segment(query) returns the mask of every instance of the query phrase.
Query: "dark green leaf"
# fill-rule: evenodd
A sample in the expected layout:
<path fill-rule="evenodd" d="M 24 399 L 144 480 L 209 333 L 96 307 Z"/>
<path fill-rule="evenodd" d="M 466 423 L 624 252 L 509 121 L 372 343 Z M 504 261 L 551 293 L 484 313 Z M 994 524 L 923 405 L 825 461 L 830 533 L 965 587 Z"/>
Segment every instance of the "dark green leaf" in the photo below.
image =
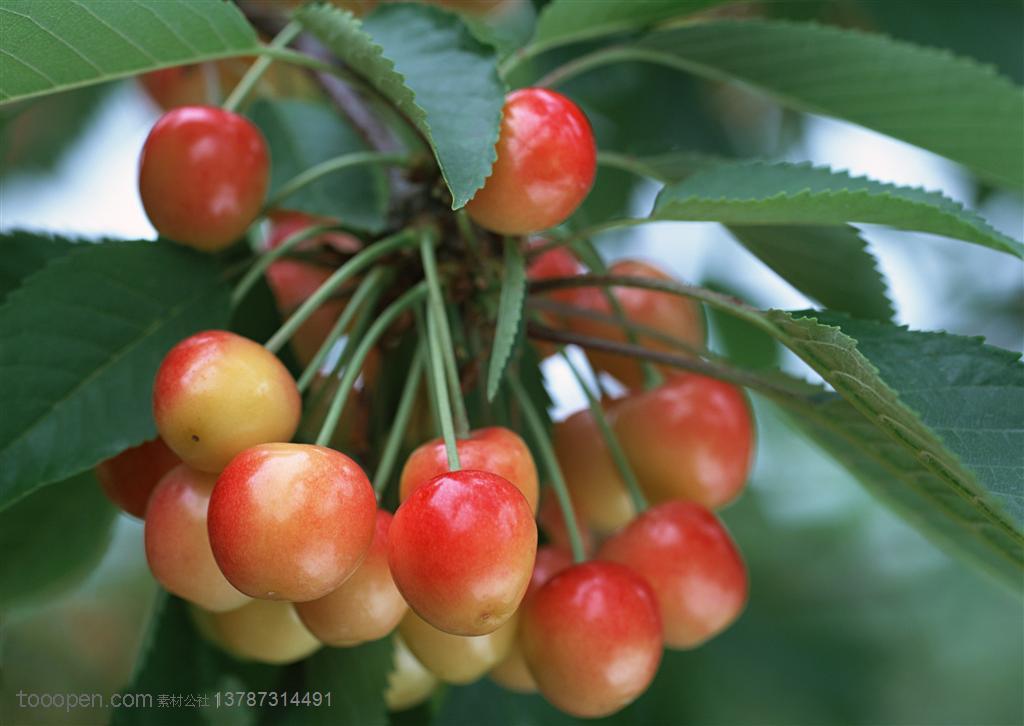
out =
<path fill-rule="evenodd" d="M 523 315 L 526 287 L 526 278 L 525 263 L 518 239 L 505 238 L 504 274 L 496 318 L 494 340 L 489 365 L 487 383 L 487 393 L 488 401 L 493 401 L 500 385 L 517 340 L 518 332 Z"/>
<path fill-rule="evenodd" d="M 493 51 L 475 38 L 457 16 L 431 7 L 419 5 L 385 5 L 366 19 L 365 25 L 345 11 L 323 5 L 303 7 L 295 16 L 357 73 L 389 99 L 428 138 L 452 197 L 452 208 L 461 208 L 483 184 L 494 162 L 505 89 L 497 74 Z"/>
<path fill-rule="evenodd" d="M 389 637 L 351 648 L 323 648 L 304 662 L 305 685 L 310 691 L 331 692 L 331 705 L 317 708 L 300 708 L 288 714 L 298 724 L 315 726 L 385 726 L 388 722 L 384 693 L 387 687 L 387 677 L 392 667 L 392 644 Z"/>
<path fill-rule="evenodd" d="M 4 0 L 0 5 L 0 35 L 4 40 L 5 65 L 0 85 L 0 103 L 81 87 L 166 67 L 254 53 L 259 47 L 257 35 L 234 4 L 217 0 Z"/>
<path fill-rule="evenodd" d="M 471 11 L 463 13 L 462 17 L 464 22 L 477 39 L 495 48 L 502 57 L 526 44 L 533 35 L 536 22 L 536 11 L 531 3 L 525 2 L 498 3 L 500 4 L 482 16 Z"/>
<path fill-rule="evenodd" d="M 151 404 L 153 378 L 163 356 L 177 341 L 199 330 L 225 326 L 228 316 L 228 291 L 216 263 L 209 257 L 167 243 L 113 242 L 82 246 L 53 260 L 10 295 L 0 310 L 0 392 L 5 414 L 0 418 L 0 510 L 36 488 L 83 471 L 102 460 L 155 436 Z"/>
<path fill-rule="evenodd" d="M 16 230 L 8 233 L 0 234 L 0 304 L 4 301 L 7 295 L 21 285 L 28 276 L 44 267 L 50 260 L 68 253 L 74 248 L 74 242 L 64 238 L 44 236 L 31 232 Z"/>

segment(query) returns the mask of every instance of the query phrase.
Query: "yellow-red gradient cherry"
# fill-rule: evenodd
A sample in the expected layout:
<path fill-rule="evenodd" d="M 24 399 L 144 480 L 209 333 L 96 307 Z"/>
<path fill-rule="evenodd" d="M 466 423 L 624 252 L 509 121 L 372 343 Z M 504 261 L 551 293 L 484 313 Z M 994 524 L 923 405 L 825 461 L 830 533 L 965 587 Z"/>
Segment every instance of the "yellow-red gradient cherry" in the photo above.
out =
<path fill-rule="evenodd" d="M 751 464 L 754 442 L 753 421 L 744 392 L 731 384 L 698 375 L 686 374 L 672 377 L 656 389 L 627 397 L 617 405 L 613 426 L 640 483 L 650 502 L 655 504 L 675 499 L 689 499 L 712 509 L 726 505 L 738 496 L 744 488 Z"/>
<path fill-rule="evenodd" d="M 361 564 L 373 540 L 377 510 L 374 492 L 363 470 L 351 459 L 337 451 L 313 445 L 280 443 L 255 446 L 237 455 L 219 476 L 211 499 L 208 525 L 214 557 L 228 580 L 240 590 L 254 597 L 300 602 L 318 599 L 338 588 Z"/>
<path fill-rule="evenodd" d="M 338 588 L 320 599 L 296 604 L 296 610 L 306 626 L 320 641 L 333 646 L 350 646 L 384 637 L 393 631 L 408 609 L 392 578 L 387 560 L 388 536 L 392 515 L 384 510 L 378 510 L 373 541 L 364 559 L 356 571 Z"/>
<path fill-rule="evenodd" d="M 290 440 L 296 431 L 301 413 L 301 398 L 293 378 L 277 357 L 255 342 L 230 332 L 213 330 L 198 333 L 178 343 L 165 357 L 157 373 L 153 395 L 153 408 L 158 430 L 166 443 L 184 462 L 197 469 L 215 473 L 221 471 L 236 454 L 249 447 L 262 443 Z"/>
<path fill-rule="evenodd" d="M 392 667 L 387 679 L 387 688 L 384 695 L 387 708 L 391 711 L 399 711 L 411 708 L 426 700 L 437 688 L 439 680 L 416 659 L 399 634 L 395 633 L 392 639 L 393 646 Z"/>
<path fill-rule="evenodd" d="M 484 185 L 466 206 L 469 216 L 480 226 L 496 233 L 514 235 L 530 233 L 558 225 L 571 215 L 587 196 L 593 184 L 596 168 L 596 146 L 589 122 L 578 106 L 561 94 L 543 88 L 524 88 L 513 92 L 506 97 L 499 138 L 496 148 L 497 159 Z"/>
<path fill-rule="evenodd" d="M 214 558 L 207 532 L 208 507 L 216 477 L 180 464 L 164 476 L 152 493 L 145 523 L 144 538 L 147 561 L 155 579 L 169 591 L 210 611 L 223 611 L 237 608 L 249 602 L 249 598 L 230 584 L 221 572 Z"/>
<path fill-rule="evenodd" d="M 699 349 L 705 345 L 706 335 L 704 319 L 700 303 L 681 296 L 634 287 L 616 286 L 611 289 L 621 306 L 626 319 L 633 323 L 651 328 Z M 641 364 L 634 358 L 588 348 L 587 354 L 593 366 L 598 370 L 607 372 L 631 389 L 642 389 L 643 375 Z M 591 320 L 581 317 L 571 317 L 569 321 L 570 328 L 578 333 L 616 342 L 629 342 L 628 333 L 615 323 Z M 653 265 L 638 260 L 621 260 L 609 266 L 609 274 L 658 280 L 675 281 L 670 275 Z M 578 288 L 577 305 L 604 315 L 616 314 L 603 290 L 596 288 Z M 651 337 L 637 333 L 637 343 L 658 351 L 686 354 L 684 350 Z M 673 373 L 676 369 L 662 368 L 667 373 Z"/>
<path fill-rule="evenodd" d="M 481 635 L 494 631 L 512 616 L 524 594 L 532 572 L 537 544 L 537 531 L 531 508 L 522 493 L 504 478 L 491 472 L 464 469 L 436 477 L 415 490 L 397 510 L 389 532 L 389 564 L 396 584 L 411 608 L 434 627 L 456 635 Z"/>
<path fill-rule="evenodd" d="M 193 608 L 192 615 L 198 630 L 210 641 L 235 657 L 270 664 L 285 664 L 302 660 L 322 647 L 321 643 L 307 630 L 298 617 L 291 603 L 260 600 L 255 600 L 240 608 L 216 614 Z"/>
<path fill-rule="evenodd" d="M 651 588 L 639 575 L 618 563 L 595 561 L 573 566 L 557 574 L 531 596 L 521 616 L 520 643 L 528 666 L 545 698 L 558 708 L 574 716 L 589 718 L 611 714 L 627 705 L 647 689 L 657 670 L 662 654 L 662 630 L 656 600 Z"/>
<path fill-rule="evenodd" d="M 417 660 L 440 680 L 452 684 L 467 684 L 479 679 L 506 656 L 516 636 L 517 620 L 514 616 L 493 632 L 477 636 L 464 636 L 451 634 L 437 629 L 410 610 L 399 626 L 399 633 Z"/>
<path fill-rule="evenodd" d="M 225 248 L 241 236 L 256 218 L 263 203 L 269 179 L 269 156 L 266 143 L 259 129 L 242 116 L 222 109 L 206 106 L 184 106 L 167 112 L 153 127 L 143 147 L 139 164 L 139 192 L 148 217 L 161 236 L 204 251 L 214 251 Z"/>
<path fill-rule="evenodd" d="M 462 469 L 486 471 L 506 479 L 519 489 L 526 498 L 532 511 L 536 511 L 539 490 L 537 469 L 529 448 L 519 435 L 505 427 L 489 427 L 470 432 L 469 437 L 456 441 Z M 403 502 L 419 486 L 448 471 L 447 457 L 444 442 L 440 437 L 422 445 L 412 452 L 402 469 L 400 480 L 400 498 Z"/>
<path fill-rule="evenodd" d="M 150 494 L 165 474 L 180 463 L 180 459 L 169 449 L 162 439 L 158 438 L 128 449 L 96 466 L 95 474 L 102 489 L 110 500 L 128 514 L 143 519 Z"/>
<path fill-rule="evenodd" d="M 635 510 L 627 489 L 588 407 L 555 424 L 553 431 L 553 441 L 558 461 L 575 509 L 588 526 L 600 533 L 614 532 L 633 518 Z M 618 402 L 605 404 L 607 415 L 611 418 Z"/>
<path fill-rule="evenodd" d="M 660 608 L 666 646 L 673 648 L 693 648 L 727 628 L 742 612 L 747 599 L 748 583 L 746 568 L 737 548 L 723 524 L 714 514 L 699 504 L 678 500 L 653 506 L 603 544 L 599 558 L 622 563 L 641 575 L 652 587 Z"/>

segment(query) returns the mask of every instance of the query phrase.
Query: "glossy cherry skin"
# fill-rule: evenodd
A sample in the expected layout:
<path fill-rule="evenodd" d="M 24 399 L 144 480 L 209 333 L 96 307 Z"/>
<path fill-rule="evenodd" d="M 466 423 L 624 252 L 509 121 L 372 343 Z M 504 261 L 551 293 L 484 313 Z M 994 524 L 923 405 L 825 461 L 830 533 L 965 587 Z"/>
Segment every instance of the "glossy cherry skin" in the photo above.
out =
<path fill-rule="evenodd" d="M 466 636 L 456 635 L 439 630 L 419 617 L 411 609 L 399 626 L 399 633 L 417 660 L 440 680 L 452 684 L 468 684 L 480 678 L 507 656 L 516 635 L 517 618 L 513 617 L 494 631 L 480 636 Z"/>
<path fill-rule="evenodd" d="M 255 600 L 240 608 L 223 613 L 214 613 L 193 609 L 192 616 L 198 630 L 210 641 L 235 657 L 270 664 L 285 664 L 302 660 L 322 647 L 321 643 L 308 631 L 299 619 L 291 603 Z"/>
<path fill-rule="evenodd" d="M 426 700 L 436 689 L 439 683 L 438 679 L 418 661 L 399 634 L 395 633 L 392 639 L 393 646 L 392 667 L 387 679 L 387 688 L 384 695 L 387 708 L 391 711 L 399 711 L 411 708 Z"/>
<path fill-rule="evenodd" d="M 391 526 L 388 561 L 396 584 L 411 608 L 434 627 L 456 635 L 482 635 L 494 631 L 512 616 L 524 594 L 532 572 L 537 543 L 537 531 L 531 508 L 522 493 L 505 479 L 491 472 L 464 469 L 436 477 L 413 491 L 397 511 Z"/>
<path fill-rule="evenodd" d="M 177 344 L 165 357 L 157 373 L 153 395 L 153 409 L 158 430 L 166 443 L 184 462 L 197 469 L 215 473 L 221 471 L 236 454 L 249 447 L 266 442 L 290 440 L 296 431 L 301 413 L 301 398 L 293 378 L 277 357 L 255 342 L 227 331 L 206 331 L 192 336 Z"/>
<path fill-rule="evenodd" d="M 698 349 L 703 348 L 706 342 L 705 322 L 700 304 L 693 300 L 681 296 L 634 287 L 616 286 L 611 289 L 619 303 L 627 320 L 653 329 Z M 643 387 L 643 374 L 641 365 L 636 359 L 611 353 L 588 349 L 587 354 L 593 366 L 612 375 L 629 388 L 637 390 Z M 622 343 L 629 342 L 628 333 L 616 324 L 573 316 L 569 321 L 570 328 L 580 334 Z M 609 274 L 675 282 L 672 277 L 654 265 L 634 260 L 621 260 L 609 266 Z M 578 288 L 577 306 L 606 315 L 616 314 L 604 291 L 597 288 Z M 685 351 L 651 337 L 637 334 L 637 343 L 655 350 L 686 355 Z M 677 369 L 662 367 L 666 374 L 676 373 Z"/>
<path fill-rule="evenodd" d="M 611 714 L 627 705 L 647 689 L 657 670 L 662 654 L 662 630 L 656 601 L 650 586 L 630 569 L 616 563 L 596 561 L 573 566 L 557 574 L 533 594 L 521 617 L 520 643 L 528 666 L 545 698 L 561 710 L 575 716 L 589 718 Z"/>
<path fill-rule="evenodd" d="M 296 604 L 296 610 L 305 625 L 320 641 L 333 646 L 350 646 L 384 637 L 393 631 L 408 609 L 392 578 L 387 560 L 388 536 L 392 515 L 385 510 L 378 510 L 373 541 L 363 561 L 352 575 L 339 587 L 320 599 Z"/>
<path fill-rule="evenodd" d="M 596 146 L 590 125 L 582 111 L 566 97 L 547 89 L 525 88 L 513 92 L 506 97 L 499 139 L 496 148 L 497 157 L 490 176 L 466 207 L 469 216 L 481 227 L 500 234 L 514 235 L 530 233 L 560 224 L 571 215 L 587 196 L 593 183 L 596 169 Z"/>
<path fill-rule="evenodd" d="M 654 504 L 676 499 L 689 499 L 712 509 L 726 505 L 738 496 L 744 488 L 751 464 L 754 442 L 753 420 L 744 393 L 731 384 L 692 374 L 676 375 L 654 390 L 627 397 L 616 408 L 613 427 L 639 481 L 650 502 Z"/>
<path fill-rule="evenodd" d="M 599 553 L 599 558 L 619 562 L 631 568 L 650 584 L 658 602 L 663 624 L 665 643 L 669 648 L 694 648 L 728 627 L 742 612 L 747 599 L 748 583 L 746 568 L 738 550 L 724 526 L 714 514 L 699 504 L 678 500 L 661 504 L 647 510 L 625 528 L 605 542 Z"/>
<path fill-rule="evenodd" d="M 490 472 L 506 479 L 519 489 L 526 498 L 532 510 L 536 511 L 539 489 L 537 468 L 531 453 L 525 442 L 518 434 L 504 427 L 489 427 L 470 432 L 468 438 L 460 439 L 456 443 L 461 468 Z M 400 480 L 400 499 L 403 501 L 419 486 L 449 471 L 445 446 L 440 437 L 422 445 L 412 452 L 402 470 Z"/>
<path fill-rule="evenodd" d="M 259 598 L 300 602 L 318 599 L 337 589 L 353 574 L 366 555 L 374 537 L 377 507 L 374 492 L 365 474 L 355 462 L 339 452 L 319 446 L 281 443 L 255 446 L 237 455 L 219 476 L 211 499 L 208 528 L 214 556 L 228 580 L 243 592 Z"/>
<path fill-rule="evenodd" d="M 158 438 L 128 449 L 96 466 L 95 474 L 101 487 L 109 499 L 125 512 L 139 519 L 143 519 L 150 494 L 164 475 L 180 463 L 180 459 L 169 449 L 162 439 Z"/>
<path fill-rule="evenodd" d="M 208 507 L 216 476 L 190 469 L 182 463 L 164 476 L 152 493 L 145 523 L 144 538 L 147 561 L 155 579 L 169 591 L 210 611 L 224 611 L 237 608 L 249 602 L 249 598 L 230 584 L 218 567 L 213 555 L 207 531 Z"/>
<path fill-rule="evenodd" d="M 203 106 L 185 106 L 168 111 L 153 127 L 143 147 L 139 165 L 139 192 L 148 217 L 161 236 L 204 251 L 223 249 L 239 238 L 256 218 L 263 203 L 269 180 L 269 156 L 266 143 L 260 131 L 244 117 L 218 108 Z"/>

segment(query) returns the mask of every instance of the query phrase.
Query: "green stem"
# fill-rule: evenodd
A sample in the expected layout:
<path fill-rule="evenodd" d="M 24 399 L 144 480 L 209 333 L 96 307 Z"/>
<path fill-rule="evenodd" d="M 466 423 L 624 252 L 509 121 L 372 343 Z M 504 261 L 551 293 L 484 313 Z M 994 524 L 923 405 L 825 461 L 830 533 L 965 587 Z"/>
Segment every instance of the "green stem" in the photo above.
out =
<path fill-rule="evenodd" d="M 420 301 L 426 294 L 425 286 L 421 283 L 410 289 L 383 311 L 360 340 L 356 349 L 346 367 L 338 388 L 332 400 L 316 442 L 320 446 L 327 446 L 331 439 L 349 395 L 361 371 L 366 358 L 376 342 L 401 314 Z"/>
<path fill-rule="evenodd" d="M 349 279 L 355 276 L 380 258 L 417 241 L 413 230 L 408 229 L 369 245 L 334 272 L 295 312 L 266 343 L 265 347 L 272 352 L 277 352 L 306 320 L 332 295 Z"/>
<path fill-rule="evenodd" d="M 457 446 L 456 432 L 453 424 L 450 398 L 444 375 L 441 346 L 436 312 L 433 307 L 428 305 L 427 314 L 427 339 L 432 377 L 430 382 L 434 389 L 438 416 L 450 471 L 458 471 L 461 467 Z"/>
<path fill-rule="evenodd" d="M 626 484 L 635 509 L 637 513 L 643 512 L 648 505 L 635 474 L 617 438 L 608 422 L 604 411 L 599 401 L 594 395 L 581 373 L 563 348 L 560 353 L 575 377 L 579 386 L 586 396 L 593 420 L 595 421 L 607 448 L 623 480 Z"/>
<path fill-rule="evenodd" d="M 437 391 L 433 383 L 435 374 L 432 356 L 428 354 L 426 358 L 426 379 L 429 403 L 434 424 L 434 437 L 441 437 L 440 407 L 437 398 Z M 415 311 L 416 317 L 417 334 L 421 340 L 426 341 L 429 334 L 423 307 L 417 307 Z M 425 349 L 429 354 L 429 346 Z"/>
<path fill-rule="evenodd" d="M 403 436 L 405 433 L 423 374 L 425 353 L 422 341 L 417 347 L 400 398 L 399 403 L 381 454 L 376 471 L 373 477 L 374 488 L 379 500 L 383 493 L 394 469 Z"/>
<path fill-rule="evenodd" d="M 348 153 L 326 160 L 307 169 L 283 184 L 271 198 L 265 203 L 265 209 L 272 209 L 280 205 L 289 197 L 304 187 L 327 175 L 352 167 L 371 164 L 392 164 L 403 165 L 408 163 L 410 159 L 409 154 L 402 152 L 389 152 L 365 151 Z"/>
<path fill-rule="evenodd" d="M 569 538 L 574 560 L 578 563 L 586 560 L 586 554 L 578 528 L 571 499 L 548 433 L 541 417 L 515 372 L 510 370 L 507 374 L 507 379 L 512 390 L 517 399 L 538 447 L 541 461 L 545 468 L 560 505 Z"/>
<path fill-rule="evenodd" d="M 289 236 L 278 246 L 264 252 L 259 256 L 236 286 L 231 295 L 231 304 L 234 308 L 240 303 L 272 263 L 292 251 L 302 242 L 335 228 L 330 225 L 318 225 L 305 228 Z"/>
<path fill-rule="evenodd" d="M 228 111 L 235 111 L 253 89 L 275 58 L 270 55 L 261 55 L 248 69 L 221 107 Z M 302 30 L 301 24 L 296 21 L 291 21 L 279 32 L 267 47 L 275 50 L 283 48 L 295 38 Z"/>
<path fill-rule="evenodd" d="M 256 55 L 304 67 L 314 71 L 333 74 L 346 79 L 351 78 L 351 74 L 331 63 L 319 59 L 301 52 L 286 48 L 279 48 L 269 45 L 265 45 L 257 50 Z"/>

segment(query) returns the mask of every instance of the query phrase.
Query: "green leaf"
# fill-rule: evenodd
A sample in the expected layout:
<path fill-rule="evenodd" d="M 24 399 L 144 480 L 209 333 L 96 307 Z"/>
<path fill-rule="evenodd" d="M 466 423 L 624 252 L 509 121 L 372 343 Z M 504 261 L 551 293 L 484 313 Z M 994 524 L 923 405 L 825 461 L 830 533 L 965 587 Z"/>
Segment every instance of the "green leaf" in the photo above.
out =
<path fill-rule="evenodd" d="M 357 73 L 393 103 L 429 141 L 451 194 L 453 210 L 462 207 L 484 183 L 496 156 L 494 148 L 498 137 L 505 87 L 497 75 L 493 51 L 475 38 L 456 15 L 423 5 L 384 5 L 362 23 L 346 11 L 324 5 L 303 7 L 295 17 Z"/>
<path fill-rule="evenodd" d="M 313 165 L 343 154 L 367 150 L 366 145 L 349 123 L 331 108 L 314 102 L 294 100 L 271 101 L 262 99 L 252 105 L 249 115 L 266 137 L 272 159 L 269 197 L 273 197 L 281 186 Z M 375 233 L 383 227 L 387 208 L 387 179 L 381 168 L 376 166 L 362 166 L 342 170 L 326 176 L 308 185 L 283 201 L 282 207 L 312 214 L 340 219 L 347 225 Z"/>
<path fill-rule="evenodd" d="M 331 692 L 331 705 L 312 709 L 303 707 L 292 710 L 288 715 L 293 717 L 295 723 L 313 726 L 386 726 L 388 718 L 384 695 L 387 688 L 387 677 L 392 667 L 392 643 L 389 637 L 351 648 L 323 648 L 304 662 L 305 686 L 309 691 Z"/>
<path fill-rule="evenodd" d="M 0 1 L 0 35 L 4 40 L 4 69 L 0 86 L 0 103 L 67 90 L 172 66 L 222 58 L 254 54 L 260 46 L 256 33 L 234 4 L 217 0 L 6 0 Z"/>
<path fill-rule="evenodd" d="M 526 288 L 526 277 L 525 262 L 518 240 L 513 238 L 505 238 L 504 277 L 497 310 L 494 339 L 489 366 L 487 384 L 487 393 L 488 401 L 493 401 L 498 389 L 516 343 L 519 329 L 523 316 Z"/>
<path fill-rule="evenodd" d="M 39 487 L 74 475 L 119 452 L 155 436 L 151 407 L 152 381 L 163 355 L 178 341 L 199 330 L 225 326 L 228 316 L 228 291 L 217 264 L 209 257 L 163 242 L 112 242 L 78 246 L 27 279 L 0 307 L 0 394 L 5 413 L 0 419 L 0 510 Z"/>
<path fill-rule="evenodd" d="M 74 248 L 75 242 L 64 238 L 45 236 L 21 230 L 17 230 L 0 235 L 0 304 L 10 292 L 18 288 L 28 276 L 44 267 L 51 260 L 68 253 Z"/>
<path fill-rule="evenodd" d="M 0 612 L 48 597 L 76 582 L 94 567 L 108 547 L 117 510 L 108 502 L 91 472 L 85 472 L 26 497 L 0 513 L 0 550 L 9 566 L 0 570 Z"/>
<path fill-rule="evenodd" d="M 1024 258 L 1024 245 L 992 228 L 980 216 L 939 193 L 888 184 L 804 164 L 749 162 L 724 163 L 696 173 L 681 182 L 666 186 L 658 195 L 651 220 L 716 221 L 730 225 L 835 225 L 851 222 L 884 224 L 900 229 L 931 233 L 964 240 Z"/>

